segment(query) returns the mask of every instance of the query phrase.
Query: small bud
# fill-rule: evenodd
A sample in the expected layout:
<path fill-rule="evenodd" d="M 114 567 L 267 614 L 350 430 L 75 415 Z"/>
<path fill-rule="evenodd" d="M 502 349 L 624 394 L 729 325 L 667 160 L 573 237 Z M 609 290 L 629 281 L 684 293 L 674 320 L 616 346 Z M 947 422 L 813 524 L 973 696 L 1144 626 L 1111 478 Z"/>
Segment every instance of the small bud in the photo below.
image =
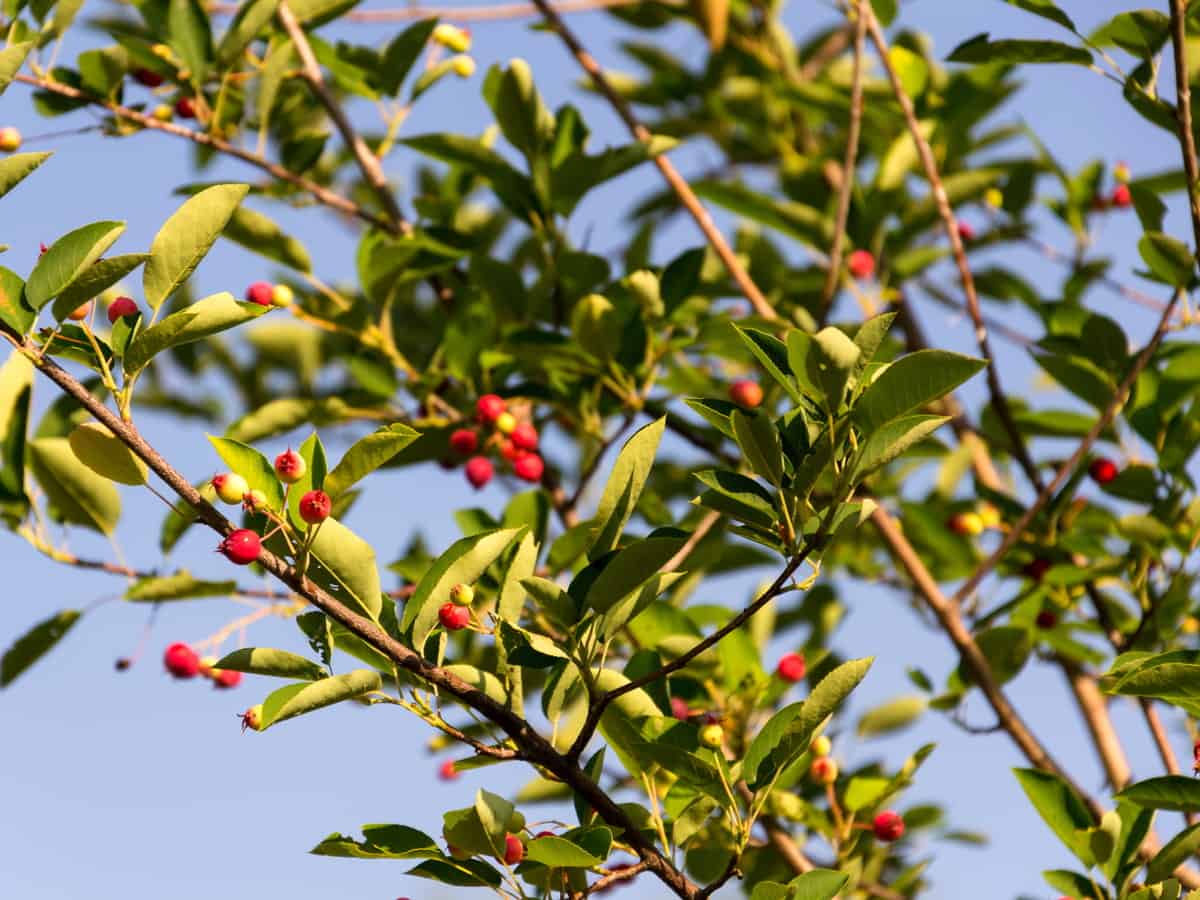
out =
<path fill-rule="evenodd" d="M 447 23 L 443 23 L 436 26 L 432 34 L 433 41 L 456 53 L 464 53 L 470 49 L 471 43 L 471 36 L 469 30 Z"/>
<path fill-rule="evenodd" d="M 462 78 L 469 78 L 476 72 L 476 62 L 470 55 L 458 55 L 451 59 L 451 67 L 455 74 Z"/>

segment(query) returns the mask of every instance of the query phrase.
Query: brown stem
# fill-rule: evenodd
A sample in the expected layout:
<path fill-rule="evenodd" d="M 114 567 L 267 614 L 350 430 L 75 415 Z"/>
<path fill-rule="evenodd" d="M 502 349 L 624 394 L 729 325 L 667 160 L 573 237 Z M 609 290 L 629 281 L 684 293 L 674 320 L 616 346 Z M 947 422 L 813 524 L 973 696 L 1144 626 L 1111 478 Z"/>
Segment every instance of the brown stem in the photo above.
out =
<path fill-rule="evenodd" d="M 1187 187 L 1195 247 L 1196 258 L 1200 260 L 1200 174 L 1193 128 L 1190 98 L 1190 86 L 1185 21 L 1185 3 L 1181 0 L 1171 0 L 1170 6 L 1171 18 L 1171 35 L 1173 48 L 1175 81 L 1177 97 L 1176 102 L 1177 131 L 1187 179 Z"/>
<path fill-rule="evenodd" d="M 1108 711 L 1107 700 L 1097 687 L 1094 679 L 1085 673 L 1063 661 L 1063 669 L 1070 688 L 1086 724 L 1112 790 L 1119 791 L 1129 784 L 1132 776 L 1129 763 Z"/>
<path fill-rule="evenodd" d="M 1169 738 L 1151 698 L 1141 697 L 1138 702 L 1161 759 L 1167 772 L 1172 775 L 1179 775 L 1181 771 Z M 1183 814 L 1189 826 L 1195 824 L 1198 820 L 1195 812 L 1187 811 Z"/>
<path fill-rule="evenodd" d="M 859 6 L 882 66 L 888 77 L 894 95 L 904 115 L 910 134 L 915 145 L 954 256 L 962 285 L 968 312 L 975 326 L 975 334 L 980 353 L 987 362 L 986 376 L 992 405 L 1009 438 L 1012 453 L 1035 488 L 1041 489 L 1041 477 L 1013 417 L 1000 381 L 974 282 L 960 234 L 957 221 L 950 203 L 931 147 L 921 130 L 914 107 L 891 60 L 886 39 L 870 4 L 864 3 Z"/>
<path fill-rule="evenodd" d="M 740 261 L 687 181 L 664 154 L 659 154 L 653 159 L 664 178 L 695 221 L 711 246 L 758 315 L 771 320 L 777 319 L 775 311 Z M 557 33 L 579 64 L 590 77 L 599 92 L 615 110 L 637 141 L 648 142 L 652 137 L 650 131 L 639 121 L 629 104 L 612 86 L 601 67 L 566 24 L 548 0 L 533 0 L 550 29 Z"/>

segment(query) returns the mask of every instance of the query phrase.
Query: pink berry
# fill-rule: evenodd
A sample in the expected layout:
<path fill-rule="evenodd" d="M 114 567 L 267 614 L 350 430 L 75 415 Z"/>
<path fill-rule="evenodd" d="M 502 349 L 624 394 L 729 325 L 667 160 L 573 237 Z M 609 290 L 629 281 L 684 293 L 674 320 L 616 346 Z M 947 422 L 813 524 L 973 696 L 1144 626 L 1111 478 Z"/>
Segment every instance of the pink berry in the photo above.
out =
<path fill-rule="evenodd" d="M 480 421 L 486 424 L 492 424 L 506 411 L 506 403 L 503 398 L 495 394 L 487 394 L 478 398 L 476 405 L 476 412 Z"/>
<path fill-rule="evenodd" d="M 449 759 L 442 762 L 439 767 L 438 774 L 439 779 L 443 781 L 452 781 L 458 778 L 459 774 L 454 760 Z"/>
<path fill-rule="evenodd" d="M 876 264 L 873 255 L 865 250 L 855 250 L 848 256 L 847 267 L 852 277 L 858 280 L 864 280 L 871 277 L 874 273 Z"/>
<path fill-rule="evenodd" d="M 452 450 L 458 454 L 464 456 L 469 456 L 473 454 L 477 451 L 479 443 L 477 433 L 471 429 L 456 429 L 450 436 L 449 440 L 449 444 Z"/>
<path fill-rule="evenodd" d="M 516 425 L 509 437 L 512 445 L 518 449 L 531 452 L 537 450 L 539 442 L 539 435 L 537 430 L 531 423 L 523 422 Z"/>
<path fill-rule="evenodd" d="M 274 284 L 262 281 L 251 283 L 247 290 L 245 296 L 246 301 L 262 306 L 271 306 L 274 289 Z"/>
<path fill-rule="evenodd" d="M 503 860 L 507 865 L 512 866 L 518 864 L 524 858 L 525 852 L 525 848 L 523 843 L 517 835 L 508 834 L 505 839 L 505 848 Z"/>
<path fill-rule="evenodd" d="M 515 474 L 524 481 L 532 483 L 539 483 L 544 473 L 544 461 L 537 453 L 522 453 L 513 463 Z"/>
<path fill-rule="evenodd" d="M 215 686 L 220 689 L 230 689 L 239 685 L 242 679 L 242 673 L 238 671 L 228 670 L 219 670 L 214 679 Z"/>
<path fill-rule="evenodd" d="M 170 645 L 164 653 L 164 666 L 171 675 L 178 679 L 189 679 L 194 677 L 200 672 L 200 658 L 191 647 L 184 643 L 178 642 Z"/>
<path fill-rule="evenodd" d="M 690 715 L 690 707 L 687 701 L 680 697 L 676 696 L 671 698 L 671 710 L 673 717 L 681 721 L 686 721 Z"/>
<path fill-rule="evenodd" d="M 230 561 L 238 565 L 247 565 L 257 560 L 262 548 L 259 535 L 250 529 L 237 529 L 224 539 L 218 547 L 218 551 L 224 555 Z"/>
<path fill-rule="evenodd" d="M 957 228 L 960 239 L 964 242 L 970 242 L 976 239 L 975 229 L 968 223 L 959 221 L 957 225 Z"/>
<path fill-rule="evenodd" d="M 293 484 L 299 481 L 305 474 L 307 470 L 307 464 L 303 457 L 289 448 L 288 450 L 277 456 L 274 462 L 274 468 L 277 476 L 284 484 Z"/>
<path fill-rule="evenodd" d="M 763 401 L 763 390 L 757 382 L 747 379 L 741 379 L 733 383 L 729 390 L 729 398 L 739 406 L 748 409 L 757 408 Z"/>
<path fill-rule="evenodd" d="M 1114 207 L 1121 208 L 1129 207 L 1132 203 L 1132 198 L 1130 188 L 1125 184 L 1119 184 L 1114 189 L 1111 196 L 1111 203 Z"/>
<path fill-rule="evenodd" d="M 196 115 L 195 101 L 189 97 L 181 97 L 176 102 L 174 107 L 176 116 L 186 119 L 193 119 Z"/>
<path fill-rule="evenodd" d="M 483 487 L 493 478 L 494 470 L 491 460 L 481 456 L 475 456 L 468 460 L 465 467 L 466 478 L 476 490 Z"/>
<path fill-rule="evenodd" d="M 905 825 L 903 819 L 897 812 L 886 810 L 881 812 L 874 818 L 872 828 L 874 834 L 877 839 L 884 842 L 894 842 L 904 835 Z"/>
<path fill-rule="evenodd" d="M 1110 483 L 1116 478 L 1119 472 L 1117 465 L 1112 460 L 1102 457 L 1094 460 L 1089 467 L 1089 474 L 1096 483 L 1103 485 Z"/>
<path fill-rule="evenodd" d="M 471 612 L 469 607 L 456 605 L 452 602 L 448 602 L 439 608 L 439 620 L 443 627 L 450 631 L 456 631 L 465 628 L 470 620 Z"/>
<path fill-rule="evenodd" d="M 331 512 L 331 498 L 323 490 L 310 490 L 302 496 L 298 508 L 300 517 L 308 524 L 318 524 L 328 518 Z"/>
<path fill-rule="evenodd" d="M 806 660 L 802 654 L 793 652 L 784 655 L 778 662 L 776 671 L 779 677 L 785 681 L 792 683 L 800 682 L 804 677 L 806 672 Z"/>
<path fill-rule="evenodd" d="M 132 316 L 137 314 L 139 310 L 136 303 L 132 298 L 125 296 L 120 296 L 113 301 L 108 308 L 107 315 L 110 323 L 115 324 L 118 320 L 127 316 Z"/>

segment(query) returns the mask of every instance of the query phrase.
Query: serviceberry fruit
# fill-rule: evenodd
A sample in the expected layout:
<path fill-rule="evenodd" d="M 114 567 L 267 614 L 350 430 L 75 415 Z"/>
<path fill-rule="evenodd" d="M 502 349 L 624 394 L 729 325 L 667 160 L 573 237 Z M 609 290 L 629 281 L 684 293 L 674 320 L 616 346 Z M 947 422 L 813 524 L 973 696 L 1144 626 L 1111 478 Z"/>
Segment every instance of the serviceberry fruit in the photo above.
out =
<path fill-rule="evenodd" d="M 832 757 L 822 756 L 813 759 L 809 771 L 810 778 L 819 784 L 828 785 L 833 784 L 838 778 L 838 767 L 836 762 Z"/>
<path fill-rule="evenodd" d="M 521 862 L 525 854 L 525 847 L 520 838 L 512 834 L 508 834 L 505 838 L 505 846 L 503 860 L 506 865 L 513 866 Z"/>
<path fill-rule="evenodd" d="M 800 682 L 804 677 L 806 672 L 806 660 L 802 654 L 793 652 L 784 655 L 778 662 L 776 672 L 779 677 L 785 681 L 792 683 Z"/>
<path fill-rule="evenodd" d="M 249 490 L 249 485 L 243 477 L 235 473 L 223 473 L 212 477 L 211 484 L 219 498 L 224 502 L 231 505 L 242 503 Z"/>
<path fill-rule="evenodd" d="M 884 842 L 894 842 L 904 835 L 905 825 L 903 819 L 898 813 L 890 810 L 885 810 L 876 815 L 872 824 L 872 830 L 877 840 Z"/>
<path fill-rule="evenodd" d="M 107 315 L 110 324 L 115 324 L 118 320 L 127 316 L 134 316 L 139 312 L 137 304 L 132 298 L 125 296 L 119 296 L 108 306 Z"/>
<path fill-rule="evenodd" d="M 463 583 L 459 583 L 452 586 L 449 593 L 451 602 L 463 606 L 468 606 L 474 601 L 474 590 L 470 585 Z"/>
<path fill-rule="evenodd" d="M 0 151 L 12 153 L 16 151 L 20 148 L 22 140 L 20 132 L 14 127 L 8 127 L 0 128 Z"/>
<path fill-rule="evenodd" d="M 452 602 L 447 602 L 439 608 L 439 622 L 449 631 L 456 631 L 465 628 L 470 620 L 471 613 L 469 607 L 458 605 Z"/>
<path fill-rule="evenodd" d="M 481 489 L 493 478 L 494 469 L 490 460 L 482 456 L 475 456 L 468 460 L 465 467 L 465 472 L 467 479 L 474 488 Z"/>
<path fill-rule="evenodd" d="M 270 283 L 262 281 L 252 283 L 247 289 L 245 296 L 246 301 L 252 303 L 262 306 L 268 306 L 272 305 L 272 299 L 274 291 L 274 286 Z"/>
<path fill-rule="evenodd" d="M 521 453 L 513 463 L 514 471 L 518 478 L 531 483 L 540 483 L 544 472 L 544 461 L 537 453 Z"/>
<path fill-rule="evenodd" d="M 729 396 L 732 402 L 745 409 L 757 408 L 763 401 L 763 390 L 757 382 L 749 379 L 741 379 L 733 383 L 729 390 Z"/>
<path fill-rule="evenodd" d="M 873 255 L 868 251 L 859 249 L 852 252 L 849 256 L 847 262 L 847 268 L 852 277 L 858 280 L 864 280 L 869 278 L 874 274 L 876 265 Z"/>
<path fill-rule="evenodd" d="M 175 114 L 181 118 L 188 119 L 194 119 L 196 116 L 196 109 L 194 100 L 190 97 L 181 97 L 175 102 L 174 109 Z"/>
<path fill-rule="evenodd" d="M 480 421 L 486 424 L 494 424 L 497 420 L 506 410 L 506 401 L 496 394 L 486 394 L 478 398 L 476 405 L 476 413 Z"/>
<path fill-rule="evenodd" d="M 474 453 L 478 448 L 479 442 L 477 433 L 471 429 L 458 429 L 451 433 L 449 440 L 449 444 L 452 450 L 456 453 L 463 456 L 469 456 Z"/>
<path fill-rule="evenodd" d="M 1088 470 L 1089 474 L 1094 481 L 1100 485 L 1104 485 L 1113 481 L 1119 473 L 1118 466 L 1110 459 L 1101 457 L 1092 461 Z"/>
<path fill-rule="evenodd" d="M 249 529 L 238 529 L 226 537 L 218 546 L 218 551 L 232 562 L 238 565 L 248 565 L 256 560 L 262 549 L 260 535 Z"/>
<path fill-rule="evenodd" d="M 318 524 L 328 518 L 331 512 L 332 502 L 328 494 L 321 490 L 315 489 L 305 493 L 301 498 L 298 507 L 299 515 L 305 522 L 311 525 Z"/>
<path fill-rule="evenodd" d="M 532 452 L 537 450 L 539 442 L 539 435 L 537 430 L 531 423 L 523 422 L 516 425 L 508 438 L 516 449 Z"/>
<path fill-rule="evenodd" d="M 307 463 L 301 455 L 290 449 L 276 457 L 274 464 L 275 471 L 280 481 L 286 484 L 294 484 L 305 476 L 307 469 Z"/>
<path fill-rule="evenodd" d="M 164 654 L 164 666 L 171 675 L 178 679 L 189 679 L 195 677 L 200 671 L 201 666 L 199 657 L 189 645 L 180 642 L 169 645 Z"/>

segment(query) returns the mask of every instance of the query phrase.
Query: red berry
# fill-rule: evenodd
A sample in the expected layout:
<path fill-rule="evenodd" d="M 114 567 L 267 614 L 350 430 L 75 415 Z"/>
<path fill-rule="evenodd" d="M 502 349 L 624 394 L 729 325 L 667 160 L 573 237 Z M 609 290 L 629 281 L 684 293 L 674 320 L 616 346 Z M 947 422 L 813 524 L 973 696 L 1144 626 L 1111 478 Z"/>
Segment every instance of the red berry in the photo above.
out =
<path fill-rule="evenodd" d="M 181 118 L 188 119 L 194 119 L 196 115 L 195 101 L 190 97 L 181 97 L 176 102 L 174 108 L 175 114 Z"/>
<path fill-rule="evenodd" d="M 1026 564 L 1022 569 L 1023 574 L 1035 581 L 1040 581 L 1052 565 L 1051 561 L 1043 557 L 1037 557 Z"/>
<path fill-rule="evenodd" d="M 1132 203 L 1132 198 L 1130 188 L 1125 184 L 1119 184 L 1114 189 L 1111 196 L 1111 203 L 1114 207 L 1121 208 L 1129 207 Z"/>
<path fill-rule="evenodd" d="M 43 243 L 39 243 L 39 256 L 40 256 L 46 253 L 48 249 L 49 249 L 47 245 Z"/>
<path fill-rule="evenodd" d="M 757 382 L 747 379 L 743 379 L 734 382 L 729 389 L 729 396 L 732 401 L 743 408 L 752 409 L 758 407 L 763 401 L 763 390 Z"/>
<path fill-rule="evenodd" d="M 331 512 L 331 498 L 323 490 L 310 490 L 301 497 L 298 509 L 300 517 L 308 524 L 318 524 L 328 518 Z"/>
<path fill-rule="evenodd" d="M 111 324 L 115 324 L 118 320 L 127 316 L 136 315 L 139 311 L 136 303 L 132 298 L 125 296 L 119 296 L 109 306 L 107 312 L 108 319 Z"/>
<path fill-rule="evenodd" d="M 477 489 L 484 487 L 493 477 L 494 471 L 491 461 L 485 457 L 475 456 L 468 460 L 465 467 L 466 479 Z"/>
<path fill-rule="evenodd" d="M 975 230 L 968 222 L 957 222 L 957 228 L 960 239 L 964 242 L 970 242 L 976 239 L 976 235 Z"/>
<path fill-rule="evenodd" d="M 522 453 L 513 463 L 515 474 L 522 480 L 533 483 L 539 483 L 544 473 L 544 461 L 537 453 Z"/>
<path fill-rule="evenodd" d="M 164 653 L 164 666 L 171 675 L 178 679 L 189 679 L 194 677 L 200 672 L 200 658 L 191 647 L 184 643 L 178 642 L 170 645 Z"/>
<path fill-rule="evenodd" d="M 676 696 L 671 698 L 671 710 L 673 717 L 681 721 L 685 721 L 689 718 L 690 712 L 690 707 L 687 701 L 680 697 Z"/>
<path fill-rule="evenodd" d="M 242 678 L 242 673 L 238 671 L 228 670 L 219 670 L 214 678 L 214 683 L 217 688 L 222 689 L 230 689 L 239 685 Z"/>
<path fill-rule="evenodd" d="M 289 448 L 288 450 L 277 456 L 274 462 L 274 468 L 277 476 L 284 484 L 293 484 L 299 481 L 305 474 L 307 470 L 307 464 L 303 457 Z"/>
<path fill-rule="evenodd" d="M 274 284 L 262 281 L 251 283 L 247 290 L 245 296 L 246 301 L 262 306 L 271 306 L 274 289 Z"/>
<path fill-rule="evenodd" d="M 1110 483 L 1117 477 L 1119 471 L 1117 466 L 1112 460 L 1102 457 L 1093 460 L 1089 467 L 1089 473 L 1092 479 L 1098 484 L 1103 485 Z"/>
<path fill-rule="evenodd" d="M 515 462 L 525 451 L 519 449 L 510 438 L 504 438 L 499 442 L 498 447 L 501 457 L 511 463 Z"/>
<path fill-rule="evenodd" d="M 555 837 L 556 835 L 554 831 L 548 830 L 540 831 L 534 835 L 535 839 L 546 837 Z"/>
<path fill-rule="evenodd" d="M 218 550 L 230 561 L 239 565 L 248 565 L 256 560 L 262 548 L 259 535 L 250 529 L 238 529 L 226 537 L 218 546 Z"/>
<path fill-rule="evenodd" d="M 784 655 L 778 662 L 776 672 L 780 678 L 791 683 L 799 682 L 804 678 L 806 671 L 806 660 L 802 654 L 793 652 Z"/>
<path fill-rule="evenodd" d="M 904 835 L 905 826 L 902 817 L 894 811 L 886 810 L 881 812 L 874 818 L 872 828 L 874 834 L 877 839 L 884 842 L 891 842 L 897 840 Z"/>
<path fill-rule="evenodd" d="M 144 68 L 137 68 L 132 73 L 133 77 L 138 83 L 151 88 L 155 88 L 161 85 L 165 80 L 163 76 L 152 70 Z"/>
<path fill-rule="evenodd" d="M 456 429 L 450 436 L 449 441 L 450 447 L 457 453 L 463 456 L 469 456 L 477 451 L 479 442 L 477 433 L 471 429 Z"/>
<path fill-rule="evenodd" d="M 495 394 L 487 394 L 478 398 L 476 405 L 476 412 L 480 421 L 486 424 L 492 424 L 506 411 L 506 403 L 503 398 Z"/>
<path fill-rule="evenodd" d="M 449 631 L 456 631 L 466 627 L 470 620 L 471 612 L 469 607 L 458 605 L 448 601 L 439 608 L 439 622 Z"/>
<path fill-rule="evenodd" d="M 1040 610 L 1035 619 L 1037 627 L 1046 630 L 1054 628 L 1057 624 L 1058 620 L 1057 615 L 1051 610 Z"/>
<path fill-rule="evenodd" d="M 438 777 L 443 781 L 451 781 L 460 777 L 454 760 L 449 759 L 442 762 L 438 771 Z"/>
<path fill-rule="evenodd" d="M 518 864 L 524 858 L 525 852 L 525 848 L 523 843 L 517 835 L 508 834 L 505 839 L 505 847 L 503 860 L 505 864 L 512 866 Z"/>
<path fill-rule="evenodd" d="M 538 449 L 539 435 L 537 430 L 531 423 L 523 422 L 516 425 L 509 437 L 512 445 L 518 449 L 532 452 Z"/>
<path fill-rule="evenodd" d="M 872 276 L 875 270 L 875 260 L 872 254 L 865 250 L 855 250 L 848 256 L 847 266 L 850 273 L 856 280 L 863 280 Z"/>

